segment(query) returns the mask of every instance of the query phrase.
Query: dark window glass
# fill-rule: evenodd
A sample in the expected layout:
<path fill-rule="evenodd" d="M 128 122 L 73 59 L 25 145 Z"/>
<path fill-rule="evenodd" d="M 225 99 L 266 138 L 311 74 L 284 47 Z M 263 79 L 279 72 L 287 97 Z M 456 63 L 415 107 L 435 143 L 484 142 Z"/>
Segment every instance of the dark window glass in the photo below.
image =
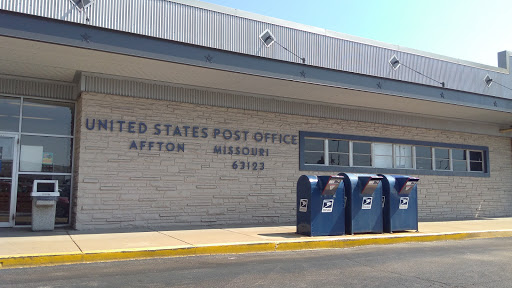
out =
<path fill-rule="evenodd" d="M 9 222 L 10 210 L 10 203 L 12 179 L 7 179 L 3 178 L 5 179 L 0 179 L 0 222 Z"/>
<path fill-rule="evenodd" d="M 19 132 L 19 121 L 21 100 L 20 99 L 5 97 L 0 97 L 0 131 Z"/>
<path fill-rule="evenodd" d="M 483 161 L 483 158 L 482 154 L 484 153 L 475 151 L 470 151 L 469 153 L 470 157 L 470 161 Z"/>
<path fill-rule="evenodd" d="M 0 136 L 0 177 L 11 178 L 13 172 L 14 154 L 14 150 L 16 145 L 14 137 L 6 137 Z"/>
<path fill-rule="evenodd" d="M 353 153 L 356 154 L 371 154 L 371 143 L 359 142 L 353 142 Z"/>
<path fill-rule="evenodd" d="M 454 161 L 453 164 L 453 171 L 467 171 L 467 162 L 465 161 Z"/>
<path fill-rule="evenodd" d="M 324 153 L 322 152 L 304 152 L 304 163 L 307 164 L 324 164 L 325 162 L 324 157 Z"/>
<path fill-rule="evenodd" d="M 320 139 L 307 139 L 306 137 L 305 142 L 305 146 L 304 150 L 307 151 L 324 151 L 324 140 Z"/>
<path fill-rule="evenodd" d="M 21 140 L 20 169 L 21 172 L 44 172 L 67 173 L 71 173 L 72 142 L 70 138 L 65 138 L 55 137 L 22 135 Z"/>
<path fill-rule="evenodd" d="M 469 151 L 470 163 L 470 171 L 484 171 L 483 160 L 483 152 L 479 151 Z"/>
<path fill-rule="evenodd" d="M 449 160 L 442 160 L 436 159 L 436 170 L 450 170 L 450 164 Z"/>
<path fill-rule="evenodd" d="M 58 180 L 60 197 L 57 200 L 55 224 L 69 224 L 69 218 L 70 197 L 71 181 L 71 176 L 33 175 L 19 175 L 18 180 L 18 185 L 16 209 L 16 216 L 15 225 L 31 225 L 32 207 L 32 201 L 30 195 L 31 194 L 34 180 Z"/>
<path fill-rule="evenodd" d="M 481 162 L 475 162 L 471 161 L 470 164 L 470 171 L 483 171 L 483 163 Z"/>
<path fill-rule="evenodd" d="M 336 152 L 345 153 L 349 153 L 349 141 L 339 140 L 329 140 L 329 152 Z"/>
<path fill-rule="evenodd" d="M 37 192 L 54 192 L 55 190 L 55 185 L 52 183 L 38 183 L 37 188 Z"/>
<path fill-rule="evenodd" d="M 428 170 L 432 170 L 432 160 L 428 158 L 416 158 L 416 169 Z"/>
<path fill-rule="evenodd" d="M 371 166 L 371 155 L 354 154 L 353 157 L 353 165 L 356 166 Z"/>
<path fill-rule="evenodd" d="M 344 166 L 349 166 L 349 155 L 347 154 L 331 153 L 329 154 L 330 160 L 329 165 Z"/>
<path fill-rule="evenodd" d="M 431 147 L 420 146 L 416 146 L 416 157 L 427 158 L 432 158 L 432 154 Z"/>
<path fill-rule="evenodd" d="M 447 149 L 435 148 L 435 156 L 436 160 L 439 159 L 449 159 L 449 149 Z"/>
<path fill-rule="evenodd" d="M 466 160 L 466 150 L 456 149 L 452 149 L 452 156 L 453 160 Z"/>
<path fill-rule="evenodd" d="M 70 103 L 46 101 L 41 100 L 25 99 L 23 105 L 22 132 L 29 133 L 64 135 L 72 135 L 74 104 Z"/>

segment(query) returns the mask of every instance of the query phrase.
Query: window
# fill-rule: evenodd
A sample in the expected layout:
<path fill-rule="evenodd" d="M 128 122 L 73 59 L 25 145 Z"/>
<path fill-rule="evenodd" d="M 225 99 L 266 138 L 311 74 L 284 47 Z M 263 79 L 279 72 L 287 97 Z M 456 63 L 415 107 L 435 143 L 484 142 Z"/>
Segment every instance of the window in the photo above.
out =
<path fill-rule="evenodd" d="M 71 161 L 72 153 L 71 138 L 34 136 L 28 135 L 22 135 L 21 139 L 20 162 L 19 170 L 22 172 L 36 172 L 71 173 Z"/>
<path fill-rule="evenodd" d="M 395 160 L 395 168 L 413 168 L 412 153 L 412 146 L 408 145 L 404 145 L 396 144 L 398 145 L 394 145 L 395 150 L 394 148 L 395 154 L 394 153 Z"/>
<path fill-rule="evenodd" d="M 453 171 L 467 171 L 467 152 L 466 150 L 458 149 L 452 149 L 453 169 Z"/>
<path fill-rule="evenodd" d="M 475 172 L 480 172 L 481 177 L 488 177 L 489 173 L 486 168 L 488 164 L 485 159 L 485 155 L 489 152 L 487 147 L 456 144 L 435 143 L 420 141 L 348 135 L 342 135 L 312 132 L 300 132 L 301 149 L 300 170 L 337 171 L 364 173 L 394 173 L 393 169 L 410 170 L 410 172 L 399 172 L 413 174 L 442 175 L 475 176 Z"/>
<path fill-rule="evenodd" d="M 341 140 L 328 140 L 329 154 L 329 165 L 342 166 L 349 166 L 349 156 L 350 152 L 349 145 L 349 141 Z"/>
<path fill-rule="evenodd" d="M 307 164 L 325 164 L 324 155 L 324 142 L 326 142 L 322 139 L 307 139 L 305 142 L 304 152 L 305 162 Z"/>
<path fill-rule="evenodd" d="M 393 168 L 393 151 L 392 144 L 382 143 L 374 143 L 374 157 L 375 165 L 373 166 L 380 168 Z"/>
<path fill-rule="evenodd" d="M 16 97 L 0 96 L 0 132 L 6 132 L 17 135 L 20 142 L 18 154 L 17 177 L 18 194 L 16 200 L 16 214 L 15 225 L 31 225 L 31 202 L 30 195 L 33 179 L 50 179 L 59 180 L 59 190 L 60 194 L 57 205 L 56 224 L 69 224 L 69 219 L 72 179 L 72 161 L 74 114 L 75 103 L 66 101 L 57 101 L 42 99 L 36 99 L 28 97 Z M 6 160 L 1 165 L 8 165 Z M 9 156 L 5 153 L 4 158 Z"/>
<path fill-rule="evenodd" d="M 371 143 L 361 142 L 352 142 L 353 144 L 353 166 L 367 166 L 371 167 L 372 166 L 371 159 Z"/>
<path fill-rule="evenodd" d="M 18 176 L 18 185 L 16 211 L 16 225 L 31 225 L 32 201 L 30 195 L 32 191 L 33 180 L 58 180 L 59 187 L 58 185 L 59 196 L 57 199 L 55 224 L 67 224 L 69 220 L 71 181 L 71 176 L 67 175 L 38 175 L 24 174 Z"/>
<path fill-rule="evenodd" d="M 437 148 L 435 148 L 435 169 L 438 170 L 451 170 L 450 167 L 450 162 L 449 149 Z"/>
<path fill-rule="evenodd" d="M 477 171 L 482 172 L 484 171 L 483 167 L 484 167 L 483 157 L 483 153 L 480 151 L 469 151 L 469 163 L 470 171 Z"/>
<path fill-rule="evenodd" d="M 19 121 L 20 107 L 21 103 L 20 99 L 7 97 L 0 97 L 0 131 L 17 132 L 19 131 Z"/>
<path fill-rule="evenodd" d="M 432 148 L 430 147 L 421 146 L 417 146 L 415 147 L 416 165 L 416 169 L 428 170 L 432 170 Z"/>
<path fill-rule="evenodd" d="M 23 102 L 22 132 L 27 133 L 47 134 L 58 135 L 72 135 L 73 121 L 73 110 L 74 104 L 65 102 L 55 102 L 30 99 L 25 99 Z"/>

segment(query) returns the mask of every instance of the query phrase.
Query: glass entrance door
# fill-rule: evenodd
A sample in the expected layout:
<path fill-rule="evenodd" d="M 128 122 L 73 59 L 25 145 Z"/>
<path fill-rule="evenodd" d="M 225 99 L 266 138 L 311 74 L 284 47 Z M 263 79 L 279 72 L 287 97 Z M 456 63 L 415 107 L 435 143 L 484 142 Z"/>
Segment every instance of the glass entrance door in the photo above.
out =
<path fill-rule="evenodd" d="M 16 170 L 17 172 L 17 150 L 18 138 L 14 135 L 4 134 L 0 133 L 0 227 L 12 227 L 14 224 L 14 216 L 16 203 L 17 179 Z"/>

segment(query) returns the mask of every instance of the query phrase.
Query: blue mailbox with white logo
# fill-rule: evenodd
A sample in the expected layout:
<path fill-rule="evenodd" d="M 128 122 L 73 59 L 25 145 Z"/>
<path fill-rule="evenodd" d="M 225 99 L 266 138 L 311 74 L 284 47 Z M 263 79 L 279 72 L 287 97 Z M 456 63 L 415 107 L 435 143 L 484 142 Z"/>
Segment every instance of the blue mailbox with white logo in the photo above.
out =
<path fill-rule="evenodd" d="M 414 230 L 418 231 L 418 215 L 417 192 L 417 185 L 419 178 L 402 175 L 386 175 L 380 174 L 383 178 L 383 186 L 384 206 L 383 210 L 384 226 L 384 231 L 390 233 L 397 231 Z"/>
<path fill-rule="evenodd" d="M 326 236 L 345 235 L 344 204 L 344 192 L 343 177 L 335 175 L 333 176 L 317 176 L 303 175 L 298 179 L 297 186 L 297 234 L 312 236 Z"/>
<path fill-rule="evenodd" d="M 344 181 L 346 200 L 345 218 L 346 234 L 363 233 L 383 233 L 382 202 L 382 191 L 381 176 L 366 174 L 362 174 L 340 173 L 339 175 L 344 177 Z"/>

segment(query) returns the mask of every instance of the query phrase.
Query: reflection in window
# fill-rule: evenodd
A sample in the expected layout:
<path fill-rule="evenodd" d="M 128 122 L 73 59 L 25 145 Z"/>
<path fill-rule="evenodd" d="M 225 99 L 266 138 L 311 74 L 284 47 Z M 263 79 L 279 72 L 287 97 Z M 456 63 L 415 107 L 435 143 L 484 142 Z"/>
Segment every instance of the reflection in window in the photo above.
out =
<path fill-rule="evenodd" d="M 483 153 L 480 151 L 469 151 L 470 169 L 470 171 L 483 171 Z"/>
<path fill-rule="evenodd" d="M 450 170 L 450 164 L 449 149 L 435 148 L 435 169 L 438 170 Z"/>
<path fill-rule="evenodd" d="M 20 103 L 21 103 L 20 99 L 13 98 L 7 97 L 0 97 L 0 131 L 18 132 L 19 128 Z"/>
<path fill-rule="evenodd" d="M 0 136 L 0 177 L 8 178 L 12 178 L 12 171 L 14 160 L 14 154 L 13 156 L 15 141 L 15 137 L 6 137 Z"/>
<path fill-rule="evenodd" d="M 305 140 L 304 157 L 305 161 L 303 162 L 306 164 L 325 164 L 324 153 L 324 140 L 320 139 L 306 138 Z"/>
<path fill-rule="evenodd" d="M 16 209 L 16 221 L 15 225 L 31 225 L 32 205 L 30 194 L 32 192 L 33 180 L 59 180 L 59 191 L 60 195 L 57 200 L 55 224 L 69 224 L 70 193 L 71 185 L 71 176 L 32 175 L 19 175 L 18 180 L 18 185 Z"/>
<path fill-rule="evenodd" d="M 420 146 L 416 146 L 415 148 L 416 158 L 416 169 L 431 170 L 432 170 L 432 151 L 431 147 Z"/>
<path fill-rule="evenodd" d="M 371 160 L 371 143 L 363 142 L 353 142 L 353 166 L 370 166 L 372 165 Z"/>
<path fill-rule="evenodd" d="M 453 170 L 454 171 L 467 171 L 467 163 L 466 150 L 458 149 L 452 149 Z"/>
<path fill-rule="evenodd" d="M 329 140 L 328 144 L 329 146 L 329 165 L 344 166 L 349 166 L 349 141 L 341 140 Z"/>
<path fill-rule="evenodd" d="M 0 179 L 0 222 L 9 222 L 10 211 L 11 191 L 12 179 L 11 179 L 3 178 L 5 179 Z"/>
<path fill-rule="evenodd" d="M 66 173 L 71 173 L 71 169 L 72 147 L 71 146 L 72 138 L 67 138 L 22 135 L 21 140 L 20 163 L 20 172 L 43 172 Z"/>
<path fill-rule="evenodd" d="M 427 146 L 414 146 L 414 141 L 405 140 L 406 144 L 396 144 L 381 142 L 364 142 L 368 137 L 349 135 L 339 135 L 347 139 L 320 138 L 322 133 L 308 132 L 312 136 L 301 138 L 301 164 L 314 164 L 333 167 L 329 170 L 322 167 L 312 167 L 312 170 L 328 170 L 335 171 L 336 167 L 369 167 L 389 169 L 426 170 L 465 172 L 473 171 L 485 173 L 488 163 L 485 159 L 484 150 L 471 150 L 452 148 L 448 148 L 453 145 L 440 143 L 439 147 Z M 461 147 L 466 146 L 473 147 L 468 145 L 457 145 Z M 392 142 L 397 139 L 386 139 Z M 419 145 L 426 145 L 419 141 Z M 352 138 L 357 139 L 356 141 L 350 140 Z M 361 170 L 369 171 L 362 168 Z M 426 171 L 423 173 L 431 173 Z"/>
<path fill-rule="evenodd" d="M 30 99 L 25 99 L 23 103 L 22 130 L 23 133 L 54 134 L 52 135 L 72 135 L 74 104 L 71 103 L 47 101 Z"/>

